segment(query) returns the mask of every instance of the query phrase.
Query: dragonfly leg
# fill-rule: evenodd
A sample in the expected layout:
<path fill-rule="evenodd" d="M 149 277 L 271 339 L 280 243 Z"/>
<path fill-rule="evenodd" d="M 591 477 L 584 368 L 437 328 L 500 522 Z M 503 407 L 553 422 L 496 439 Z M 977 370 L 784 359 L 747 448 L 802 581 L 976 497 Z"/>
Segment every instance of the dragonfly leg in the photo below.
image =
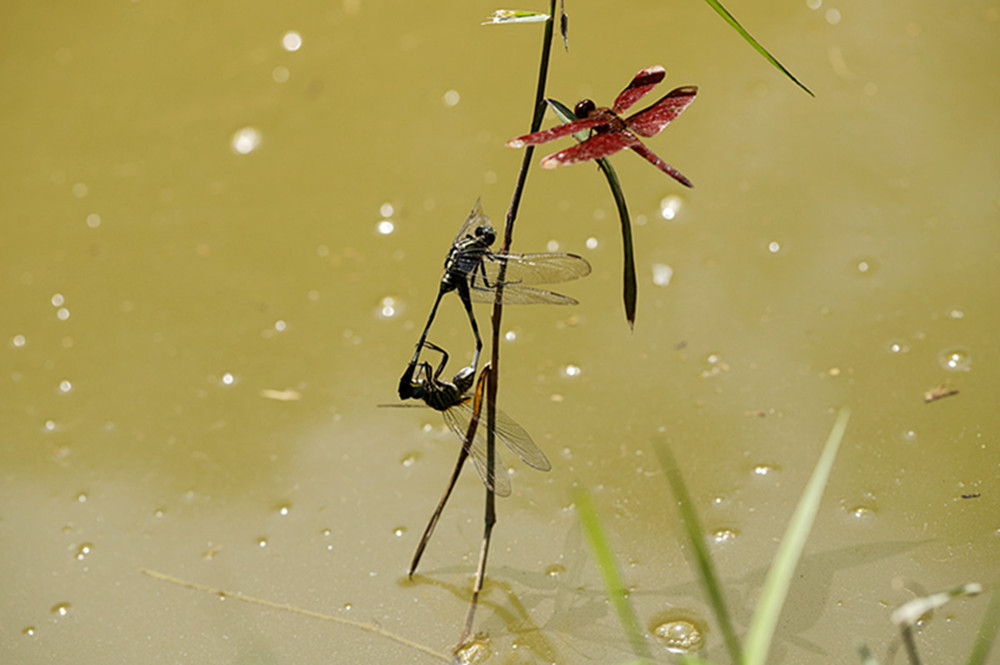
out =
<path fill-rule="evenodd" d="M 398 388 L 398 394 L 401 399 L 406 399 L 414 397 L 413 390 L 413 377 L 417 367 L 421 350 L 425 345 L 426 338 L 432 323 L 436 315 L 436 311 L 443 296 L 448 290 L 442 285 L 437 296 L 426 324 L 421 336 L 416 345 L 415 352 L 411 360 L 399 381 Z"/>
<path fill-rule="evenodd" d="M 449 355 L 444 349 L 429 341 L 424 341 L 422 346 L 424 346 L 438 352 L 442 355 L 441 361 L 436 369 L 433 373 L 433 380 L 436 382 L 439 378 L 445 367 L 449 359 Z M 427 363 L 422 363 L 430 369 L 430 365 Z"/>
<path fill-rule="evenodd" d="M 482 341 L 479 332 L 478 326 L 473 311 L 468 282 L 463 280 L 458 283 L 457 290 L 467 313 L 474 335 L 476 343 L 476 347 L 472 364 L 473 373 L 478 366 L 478 362 L 482 347 Z"/>

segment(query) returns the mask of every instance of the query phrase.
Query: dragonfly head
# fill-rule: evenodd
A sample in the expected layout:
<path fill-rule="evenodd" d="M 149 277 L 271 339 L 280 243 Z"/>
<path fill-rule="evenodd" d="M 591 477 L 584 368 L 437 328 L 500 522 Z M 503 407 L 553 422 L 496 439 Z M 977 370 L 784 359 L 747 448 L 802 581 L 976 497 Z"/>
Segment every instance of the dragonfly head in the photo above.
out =
<path fill-rule="evenodd" d="M 488 246 L 492 245 L 496 238 L 496 233 L 492 226 L 488 225 L 480 225 L 475 230 L 475 238 Z"/>
<path fill-rule="evenodd" d="M 574 108 L 574 112 L 578 119 L 583 119 L 589 117 L 592 112 L 596 109 L 595 103 L 589 99 L 584 99 L 579 101 Z"/>

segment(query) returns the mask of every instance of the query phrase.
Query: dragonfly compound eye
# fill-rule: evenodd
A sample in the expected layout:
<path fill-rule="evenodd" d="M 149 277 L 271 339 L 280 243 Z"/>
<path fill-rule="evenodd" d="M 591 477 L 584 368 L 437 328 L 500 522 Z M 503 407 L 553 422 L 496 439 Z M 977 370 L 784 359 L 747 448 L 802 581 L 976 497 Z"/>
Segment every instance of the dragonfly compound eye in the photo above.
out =
<path fill-rule="evenodd" d="M 482 239 L 488 245 L 492 245 L 495 240 L 496 236 L 495 230 L 490 226 L 482 225 L 476 228 L 475 233 L 476 237 Z"/>
<path fill-rule="evenodd" d="M 588 118 L 589 114 L 596 109 L 595 103 L 589 99 L 584 99 L 577 103 L 574 109 L 574 112 L 578 119 Z"/>

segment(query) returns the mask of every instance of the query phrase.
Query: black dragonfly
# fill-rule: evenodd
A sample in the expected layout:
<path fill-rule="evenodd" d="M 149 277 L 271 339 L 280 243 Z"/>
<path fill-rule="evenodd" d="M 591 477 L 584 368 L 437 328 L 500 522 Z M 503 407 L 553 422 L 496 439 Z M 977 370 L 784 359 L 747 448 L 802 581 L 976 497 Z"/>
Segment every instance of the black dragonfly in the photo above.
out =
<path fill-rule="evenodd" d="M 494 302 L 498 287 L 502 286 L 502 303 L 507 304 L 543 304 L 572 305 L 578 303 L 574 298 L 530 285 L 557 283 L 584 277 L 590 273 L 592 267 L 583 257 L 569 253 L 523 253 L 493 252 L 490 248 L 496 239 L 496 233 L 489 219 L 483 212 L 481 203 L 478 199 L 453 241 L 445 263 L 438 294 L 409 365 L 399 381 L 398 392 L 401 399 L 413 398 L 414 375 L 418 368 L 419 358 L 442 297 L 452 291 L 456 291 L 464 306 L 474 334 L 476 346 L 469 378 L 469 387 L 474 377 L 482 347 L 482 342 L 471 302 Z M 505 266 L 503 282 L 498 279 L 502 266 Z"/>
<path fill-rule="evenodd" d="M 449 357 L 446 351 L 429 341 L 424 341 L 423 346 L 441 353 L 442 358 L 436 369 L 427 361 L 418 362 L 415 374 L 408 387 L 411 398 L 422 400 L 428 406 L 441 412 L 448 427 L 464 444 L 446 490 L 430 520 L 418 546 L 409 570 L 411 576 L 456 482 L 466 458 L 471 457 L 477 471 L 487 488 L 500 496 L 509 496 L 511 492 L 510 481 L 498 450 L 494 450 L 493 467 L 488 462 L 486 426 L 478 427 L 481 417 L 483 385 L 490 369 L 490 365 L 485 366 L 473 393 L 471 389 L 475 381 L 475 369 L 470 366 L 464 367 L 449 381 L 440 379 Z M 523 461 L 531 467 L 543 471 L 552 469 L 549 460 L 524 429 L 502 411 L 496 410 L 495 435 Z"/>

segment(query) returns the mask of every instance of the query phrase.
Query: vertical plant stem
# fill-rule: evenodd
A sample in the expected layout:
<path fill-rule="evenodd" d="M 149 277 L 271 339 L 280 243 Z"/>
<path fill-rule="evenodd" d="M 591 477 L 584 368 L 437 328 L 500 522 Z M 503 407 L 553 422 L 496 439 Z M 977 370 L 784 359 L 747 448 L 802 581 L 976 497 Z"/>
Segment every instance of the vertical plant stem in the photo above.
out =
<path fill-rule="evenodd" d="M 495 452 L 496 404 L 498 390 L 499 362 L 499 343 L 502 314 L 502 294 L 507 264 L 502 263 L 497 278 L 497 286 L 491 320 L 492 333 L 491 368 L 487 381 L 487 475 L 494 473 L 506 473 L 506 469 L 495 470 L 496 456 Z M 537 131 L 541 124 L 545 109 L 544 96 L 551 51 L 556 0 L 550 0 L 550 18 L 545 24 L 538 80 L 531 127 L 531 132 Z M 487 488 L 486 501 L 484 544 L 480 559 L 480 567 L 466 623 L 462 641 L 471 633 L 475 609 L 478 599 L 478 592 L 484 582 L 489 539 L 495 520 L 495 495 L 493 489 Z M 511 202 L 506 214 L 503 245 L 503 252 L 509 251 L 513 236 L 513 228 L 534 150 L 530 147 L 525 152 L 518 175 Z"/>

